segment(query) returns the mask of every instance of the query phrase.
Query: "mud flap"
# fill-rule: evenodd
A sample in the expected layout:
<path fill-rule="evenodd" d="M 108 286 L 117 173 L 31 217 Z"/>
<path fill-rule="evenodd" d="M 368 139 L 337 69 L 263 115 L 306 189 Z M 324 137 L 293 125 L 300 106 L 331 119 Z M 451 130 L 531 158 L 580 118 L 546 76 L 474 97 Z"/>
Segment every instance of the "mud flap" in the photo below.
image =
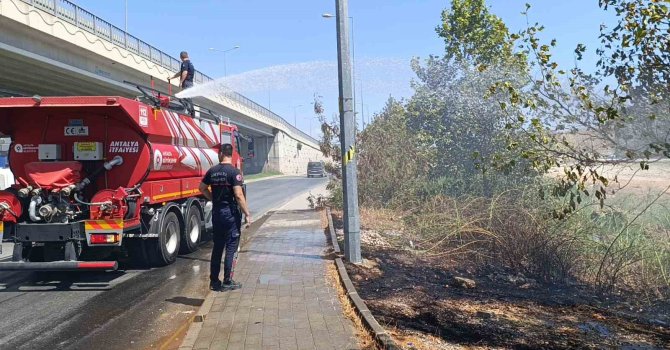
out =
<path fill-rule="evenodd" d="M 78 255 L 75 246 L 75 242 L 71 241 L 69 241 L 65 243 L 64 256 L 65 254 L 65 261 L 75 261 L 78 259 Z"/>
<path fill-rule="evenodd" d="M 23 244 L 19 243 L 15 243 L 14 246 L 13 250 L 13 254 L 12 261 L 17 262 L 19 262 L 23 260 Z"/>

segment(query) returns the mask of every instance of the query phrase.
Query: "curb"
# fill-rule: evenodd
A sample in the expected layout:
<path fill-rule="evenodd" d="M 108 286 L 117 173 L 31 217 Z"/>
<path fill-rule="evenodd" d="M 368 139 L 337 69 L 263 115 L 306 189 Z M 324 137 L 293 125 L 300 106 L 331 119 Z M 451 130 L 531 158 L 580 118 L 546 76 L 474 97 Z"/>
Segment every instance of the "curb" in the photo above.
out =
<path fill-rule="evenodd" d="M 326 208 L 332 247 L 336 255 L 335 261 L 340 279 L 340 281 L 344 288 L 357 313 L 362 319 L 364 324 L 373 337 L 378 346 L 382 349 L 389 350 L 399 350 L 401 349 L 393 340 L 390 336 L 374 317 L 362 298 L 359 295 L 347 272 L 343 261 L 341 257 L 341 251 L 338 244 L 332 218 L 331 208 Z"/>
<path fill-rule="evenodd" d="M 246 184 L 263 181 L 273 179 L 284 177 L 288 177 L 292 175 L 285 175 L 281 174 L 283 175 L 276 175 L 254 179 L 246 180 L 245 178 L 244 183 Z"/>

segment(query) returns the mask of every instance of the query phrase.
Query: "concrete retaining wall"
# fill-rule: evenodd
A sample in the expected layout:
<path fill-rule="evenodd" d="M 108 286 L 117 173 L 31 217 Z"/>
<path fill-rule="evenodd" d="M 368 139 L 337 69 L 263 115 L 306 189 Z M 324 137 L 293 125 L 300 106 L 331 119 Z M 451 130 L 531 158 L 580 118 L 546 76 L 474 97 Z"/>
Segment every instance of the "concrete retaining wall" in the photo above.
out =
<path fill-rule="evenodd" d="M 325 160 L 320 150 L 307 146 L 300 141 L 293 138 L 281 131 L 278 131 L 271 146 L 268 158 L 268 170 L 278 171 L 286 175 L 291 175 L 306 176 L 308 162 L 315 161 Z M 301 149 L 298 148 L 298 144 L 302 145 Z"/>

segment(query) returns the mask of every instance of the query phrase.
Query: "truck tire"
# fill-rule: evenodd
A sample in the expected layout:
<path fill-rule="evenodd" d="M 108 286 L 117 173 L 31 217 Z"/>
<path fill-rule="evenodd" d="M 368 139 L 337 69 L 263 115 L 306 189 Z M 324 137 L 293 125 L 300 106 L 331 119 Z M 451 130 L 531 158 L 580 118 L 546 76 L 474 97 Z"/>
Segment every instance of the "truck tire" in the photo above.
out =
<path fill-rule="evenodd" d="M 182 234 L 182 230 L 179 218 L 174 211 L 168 211 L 163 219 L 161 230 L 158 234 L 158 238 L 150 242 L 147 252 L 154 266 L 163 266 L 171 264 L 175 262 L 179 252 L 180 240 Z"/>
<path fill-rule="evenodd" d="M 187 254 L 198 251 L 204 229 L 204 226 L 199 208 L 195 205 L 191 205 L 185 218 L 185 229 L 182 234 L 181 241 L 180 253 Z"/>

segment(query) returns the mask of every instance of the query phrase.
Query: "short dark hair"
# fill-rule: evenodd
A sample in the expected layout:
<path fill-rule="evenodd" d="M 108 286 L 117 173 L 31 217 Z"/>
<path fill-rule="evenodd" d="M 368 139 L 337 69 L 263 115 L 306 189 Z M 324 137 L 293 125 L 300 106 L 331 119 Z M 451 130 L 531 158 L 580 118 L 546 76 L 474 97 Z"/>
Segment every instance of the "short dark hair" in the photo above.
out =
<path fill-rule="evenodd" d="M 220 149 L 220 155 L 224 157 L 232 157 L 233 153 L 233 147 L 231 144 L 227 143 L 225 144 L 223 144 Z"/>
<path fill-rule="evenodd" d="M 180 58 L 188 58 L 188 53 L 186 51 L 182 51 L 180 54 Z"/>

